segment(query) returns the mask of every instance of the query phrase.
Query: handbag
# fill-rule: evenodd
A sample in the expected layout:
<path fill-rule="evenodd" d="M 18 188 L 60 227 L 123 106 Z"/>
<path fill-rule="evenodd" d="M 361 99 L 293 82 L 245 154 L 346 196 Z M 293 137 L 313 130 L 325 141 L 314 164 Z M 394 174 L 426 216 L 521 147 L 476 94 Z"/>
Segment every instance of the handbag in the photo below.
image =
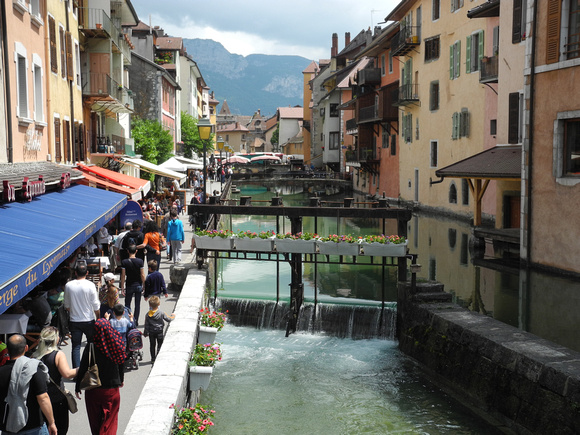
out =
<path fill-rule="evenodd" d="M 66 398 L 69 411 L 74 414 L 78 411 L 77 403 L 75 398 L 73 394 L 67 389 L 63 388 L 59 385 L 49 376 L 50 381 L 55 385 L 64 396 Z"/>
<path fill-rule="evenodd" d="M 90 390 L 101 386 L 101 382 L 99 376 L 99 372 L 98 367 L 96 363 L 94 352 L 94 344 L 90 342 L 89 355 L 89 365 L 87 370 L 83 376 L 79 386 L 81 390 Z M 92 363 L 90 362 L 92 358 Z"/>

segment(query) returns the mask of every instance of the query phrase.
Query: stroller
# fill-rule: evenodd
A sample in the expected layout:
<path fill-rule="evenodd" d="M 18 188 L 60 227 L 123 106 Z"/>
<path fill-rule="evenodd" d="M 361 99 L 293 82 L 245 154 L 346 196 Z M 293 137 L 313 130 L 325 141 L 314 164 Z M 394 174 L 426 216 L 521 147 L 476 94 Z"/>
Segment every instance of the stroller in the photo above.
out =
<path fill-rule="evenodd" d="M 127 358 L 125 362 L 125 370 L 138 369 L 139 365 L 139 361 L 142 361 L 143 357 L 143 353 L 141 350 L 143 347 L 142 333 L 136 328 L 127 331 Z"/>

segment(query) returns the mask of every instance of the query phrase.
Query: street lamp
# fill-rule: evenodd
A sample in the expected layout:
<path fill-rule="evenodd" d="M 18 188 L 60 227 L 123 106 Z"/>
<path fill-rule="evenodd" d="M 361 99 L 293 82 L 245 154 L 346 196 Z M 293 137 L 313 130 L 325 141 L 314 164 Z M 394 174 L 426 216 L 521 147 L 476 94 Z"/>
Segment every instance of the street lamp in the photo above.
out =
<path fill-rule="evenodd" d="M 207 163 L 206 158 L 207 146 L 207 142 L 210 138 L 212 130 L 213 125 L 209 119 L 205 117 L 199 119 L 197 125 L 199 136 L 203 143 L 203 202 L 206 203 L 207 199 L 207 191 L 206 187 L 207 177 Z"/>
<path fill-rule="evenodd" d="M 221 136 L 217 136 L 217 148 L 219 149 L 220 155 L 220 173 L 218 174 L 220 181 L 220 193 L 222 192 L 223 188 L 221 173 L 221 170 L 223 170 L 222 149 L 223 150 L 225 142 Z"/>

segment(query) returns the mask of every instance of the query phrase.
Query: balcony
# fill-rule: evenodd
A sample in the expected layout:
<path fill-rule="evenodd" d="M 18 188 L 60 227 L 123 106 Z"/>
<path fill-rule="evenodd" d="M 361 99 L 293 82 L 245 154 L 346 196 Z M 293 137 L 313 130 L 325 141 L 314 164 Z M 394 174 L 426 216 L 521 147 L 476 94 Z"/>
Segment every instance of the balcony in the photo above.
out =
<path fill-rule="evenodd" d="M 407 54 L 417 46 L 421 45 L 420 44 L 419 34 L 420 28 L 419 26 L 405 26 L 401 25 L 399 33 L 396 33 L 391 42 L 392 52 L 393 56 L 403 56 Z"/>
<path fill-rule="evenodd" d="M 369 122 L 370 121 L 374 122 L 379 120 L 379 114 L 378 105 L 371 105 L 373 106 L 361 107 L 359 110 L 359 123 Z"/>
<path fill-rule="evenodd" d="M 402 86 L 395 90 L 393 95 L 394 99 L 393 105 L 398 106 L 405 106 L 419 102 L 418 88 L 418 84 L 407 84 Z"/>
<path fill-rule="evenodd" d="M 480 76 L 479 83 L 498 83 L 498 56 L 492 56 L 490 57 L 482 57 L 480 64 Z"/>
<path fill-rule="evenodd" d="M 367 68 L 359 71 L 358 70 L 357 83 L 359 86 L 370 85 L 375 85 L 380 84 L 381 80 L 381 68 Z"/>
<path fill-rule="evenodd" d="M 91 104 L 91 108 L 95 111 L 108 111 L 116 113 L 129 113 L 133 111 L 133 101 L 131 91 L 121 85 L 111 78 L 108 74 L 102 73 L 89 73 L 82 76 L 82 87 L 83 99 Z"/>
<path fill-rule="evenodd" d="M 355 132 L 357 129 L 357 122 L 356 118 L 353 118 L 346 121 L 346 131 L 349 132 Z"/>
<path fill-rule="evenodd" d="M 398 112 L 397 107 L 394 106 L 393 91 L 394 90 L 398 92 L 398 84 L 396 83 L 384 87 L 371 93 L 370 92 L 358 98 L 357 107 L 357 118 L 359 124 L 381 122 L 385 121 L 390 122 L 398 120 Z"/>
<path fill-rule="evenodd" d="M 120 27 L 116 26 L 105 10 L 93 8 L 79 8 L 79 28 L 87 37 L 104 38 L 111 39 L 114 44 L 113 51 L 122 54 L 124 58 L 130 61 L 130 54 L 131 48 L 128 39 L 121 30 Z"/>

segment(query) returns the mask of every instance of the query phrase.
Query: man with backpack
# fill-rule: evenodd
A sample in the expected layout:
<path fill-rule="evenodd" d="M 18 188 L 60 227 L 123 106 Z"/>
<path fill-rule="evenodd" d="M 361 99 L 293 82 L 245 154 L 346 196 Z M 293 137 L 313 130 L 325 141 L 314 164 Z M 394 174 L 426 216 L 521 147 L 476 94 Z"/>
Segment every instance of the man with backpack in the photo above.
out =
<path fill-rule="evenodd" d="M 128 250 L 129 246 L 133 245 L 137 246 L 142 244 L 144 240 L 144 236 L 141 230 L 142 226 L 142 222 L 138 219 L 133 221 L 132 225 L 132 229 L 123 237 L 121 244 L 120 257 L 122 261 L 129 258 L 129 254 Z M 145 257 L 145 249 L 139 249 L 136 253 L 136 257 L 144 261 Z"/>

